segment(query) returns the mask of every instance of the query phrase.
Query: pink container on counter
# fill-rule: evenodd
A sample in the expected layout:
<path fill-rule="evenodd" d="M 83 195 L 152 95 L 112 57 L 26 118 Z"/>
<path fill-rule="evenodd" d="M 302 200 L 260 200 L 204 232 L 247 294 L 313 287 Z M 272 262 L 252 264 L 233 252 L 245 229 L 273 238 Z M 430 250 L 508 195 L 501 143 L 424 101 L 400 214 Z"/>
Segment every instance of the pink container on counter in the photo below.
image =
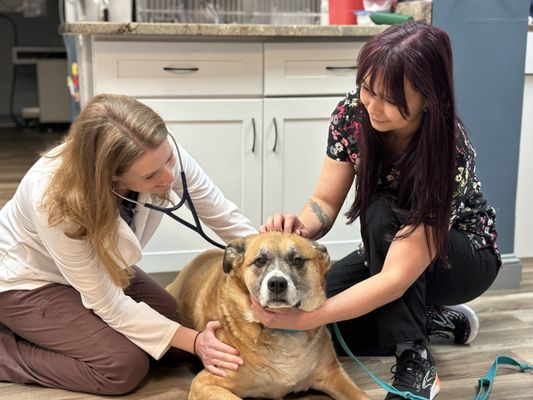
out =
<path fill-rule="evenodd" d="M 357 23 L 357 19 L 354 10 L 363 10 L 363 0 L 329 0 L 329 21 L 330 25 L 352 25 Z"/>

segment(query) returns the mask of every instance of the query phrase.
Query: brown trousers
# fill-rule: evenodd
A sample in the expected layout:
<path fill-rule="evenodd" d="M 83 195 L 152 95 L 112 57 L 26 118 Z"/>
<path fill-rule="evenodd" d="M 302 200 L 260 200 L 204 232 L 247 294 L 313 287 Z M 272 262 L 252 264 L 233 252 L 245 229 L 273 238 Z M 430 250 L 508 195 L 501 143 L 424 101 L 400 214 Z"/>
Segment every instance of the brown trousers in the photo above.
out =
<path fill-rule="evenodd" d="M 103 395 L 117 395 L 129 392 L 141 382 L 148 372 L 151 357 L 120 333 L 111 328 L 96 315 L 82 305 L 80 295 L 73 287 L 57 284 L 50 284 L 34 290 L 14 290 L 0 293 L 0 321 L 5 327 L 0 328 L 0 381 L 19 383 L 36 383 L 44 386 Z M 145 303 L 170 319 L 178 321 L 175 300 L 156 282 L 138 267 L 134 267 L 135 275 L 125 293 L 136 301 Z M 174 361 L 189 358 L 188 353 L 177 349 L 170 349 L 163 358 L 170 358 Z"/>

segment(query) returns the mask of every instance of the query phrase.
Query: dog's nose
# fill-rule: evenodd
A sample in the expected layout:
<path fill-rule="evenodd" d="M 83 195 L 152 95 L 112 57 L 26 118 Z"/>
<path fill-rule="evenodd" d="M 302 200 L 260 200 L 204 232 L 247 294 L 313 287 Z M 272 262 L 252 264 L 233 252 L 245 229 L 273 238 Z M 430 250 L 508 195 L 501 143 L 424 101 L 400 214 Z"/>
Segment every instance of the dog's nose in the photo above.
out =
<path fill-rule="evenodd" d="M 286 279 L 282 277 L 271 277 L 268 281 L 268 289 L 276 294 L 278 294 L 282 293 L 287 289 L 288 285 Z"/>

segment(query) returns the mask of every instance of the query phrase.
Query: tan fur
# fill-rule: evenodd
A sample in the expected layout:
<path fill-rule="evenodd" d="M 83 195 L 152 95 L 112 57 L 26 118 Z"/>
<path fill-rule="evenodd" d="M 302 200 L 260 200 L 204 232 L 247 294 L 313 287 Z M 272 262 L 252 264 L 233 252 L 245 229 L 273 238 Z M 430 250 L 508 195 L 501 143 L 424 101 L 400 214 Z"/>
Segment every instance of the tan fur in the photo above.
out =
<path fill-rule="evenodd" d="M 217 334 L 219 339 L 239 350 L 245 363 L 237 372 L 229 371 L 226 378 L 218 377 L 204 370 L 195 377 L 192 383 L 189 396 L 189 400 L 234 399 L 248 397 L 281 398 L 288 393 L 302 391 L 312 388 L 319 390 L 338 400 L 362 400 L 368 398 L 353 382 L 337 360 L 328 331 L 324 326 L 314 330 L 292 333 L 263 328 L 261 324 L 253 321 L 250 305 L 250 293 L 260 299 L 260 283 L 266 273 L 275 265 L 280 269 L 285 269 L 304 290 L 300 290 L 298 306 L 305 310 L 315 309 L 325 301 L 324 290 L 324 279 L 329 263 L 329 258 L 323 246 L 297 236 L 278 233 L 266 233 L 232 241 L 225 252 L 218 250 L 209 250 L 197 257 L 181 271 L 176 280 L 166 288 L 177 299 L 177 308 L 183 325 L 202 331 L 210 320 L 219 320 L 224 327 Z M 258 267 L 254 262 L 260 254 L 268 254 L 271 264 L 263 268 Z M 297 268 L 287 261 L 295 253 L 305 260 L 305 266 Z"/>

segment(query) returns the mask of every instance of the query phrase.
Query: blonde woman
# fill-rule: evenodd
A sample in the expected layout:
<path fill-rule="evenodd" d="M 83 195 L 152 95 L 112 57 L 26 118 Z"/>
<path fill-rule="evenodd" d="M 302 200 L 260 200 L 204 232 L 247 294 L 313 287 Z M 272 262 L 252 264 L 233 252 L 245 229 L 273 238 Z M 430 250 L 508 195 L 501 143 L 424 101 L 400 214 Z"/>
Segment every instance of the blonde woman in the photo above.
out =
<path fill-rule="evenodd" d="M 135 388 L 147 373 L 150 359 L 158 360 L 164 355 L 185 359 L 191 353 L 196 354 L 211 373 L 224 377 L 226 370 L 236 370 L 243 363 L 237 350 L 217 340 L 214 334 L 221 325 L 216 321 L 210 322 L 205 331 L 199 332 L 180 326 L 174 300 L 144 272 L 135 265 L 141 257 L 141 251 L 160 223 L 163 214 L 124 200 L 120 196 L 164 206 L 172 191 L 180 195 L 182 189 L 175 147 L 161 118 L 150 108 L 127 96 L 101 94 L 92 99 L 72 126 L 63 144 L 52 150 L 38 161 L 23 178 L 14 196 L 0 211 L 0 323 L 0 381 L 37 384 L 82 392 L 111 395 L 123 394 Z M 184 149 L 179 148 L 190 194 L 201 220 L 225 241 L 256 232 L 250 223 L 220 191 Z"/>

